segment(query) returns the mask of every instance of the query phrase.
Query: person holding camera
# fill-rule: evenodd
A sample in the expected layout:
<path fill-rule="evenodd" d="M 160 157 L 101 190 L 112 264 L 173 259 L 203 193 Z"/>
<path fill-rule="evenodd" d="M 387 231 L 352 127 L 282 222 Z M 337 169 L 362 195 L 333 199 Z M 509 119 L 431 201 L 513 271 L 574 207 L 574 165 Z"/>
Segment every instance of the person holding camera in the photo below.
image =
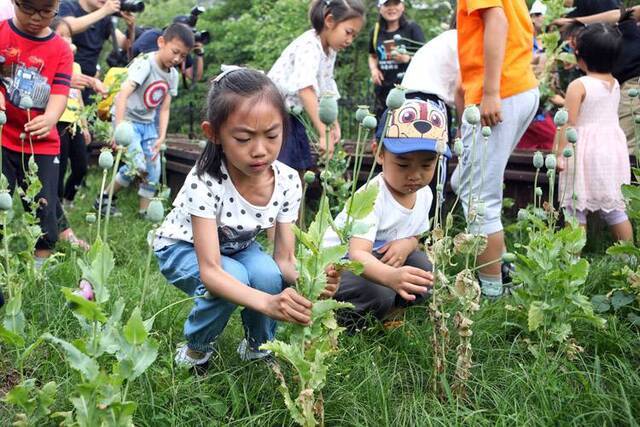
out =
<path fill-rule="evenodd" d="M 89 76 L 96 76 L 97 63 L 105 41 L 113 35 L 116 44 L 120 49 L 128 50 L 132 44 L 135 36 L 135 12 L 141 12 L 144 8 L 144 4 L 139 0 L 77 0 L 66 0 L 60 4 L 59 15 L 68 22 L 73 34 L 73 43 L 77 46 L 76 61 L 81 67 L 82 73 Z M 113 14 L 121 17 L 128 24 L 129 39 L 119 30 L 114 28 L 112 18 Z M 90 103 L 91 90 L 83 90 L 83 99 L 86 104 Z"/>

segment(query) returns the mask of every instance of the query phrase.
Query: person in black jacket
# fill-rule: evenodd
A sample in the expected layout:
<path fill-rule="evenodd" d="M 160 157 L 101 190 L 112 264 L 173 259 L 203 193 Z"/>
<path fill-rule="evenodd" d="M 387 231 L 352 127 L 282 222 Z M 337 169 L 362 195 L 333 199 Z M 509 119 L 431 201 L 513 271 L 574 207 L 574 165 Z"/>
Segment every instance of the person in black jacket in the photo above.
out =
<path fill-rule="evenodd" d="M 405 16 L 405 5 L 403 0 L 379 0 L 378 4 L 380 16 L 371 34 L 369 46 L 369 65 L 372 80 L 375 86 L 376 103 L 375 108 L 375 114 L 379 120 L 386 108 L 386 98 L 389 92 L 395 85 L 400 83 L 411 59 L 410 52 L 414 52 L 426 41 L 422 29 L 414 22 L 408 21 Z M 409 52 L 399 48 L 404 44 Z M 402 37 L 398 42 L 393 38 L 398 36 Z"/>

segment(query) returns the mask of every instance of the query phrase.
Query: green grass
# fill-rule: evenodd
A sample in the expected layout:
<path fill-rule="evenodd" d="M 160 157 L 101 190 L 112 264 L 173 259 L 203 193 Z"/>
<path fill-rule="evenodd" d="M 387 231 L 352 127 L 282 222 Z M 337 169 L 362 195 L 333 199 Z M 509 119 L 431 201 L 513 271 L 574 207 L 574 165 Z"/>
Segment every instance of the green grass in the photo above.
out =
<path fill-rule="evenodd" d="M 640 334 L 623 321 L 610 316 L 606 330 L 595 330 L 585 326 L 576 328 L 575 336 L 586 351 L 572 361 L 563 356 L 549 353 L 536 357 L 529 351 L 518 330 L 506 323 L 505 300 L 496 303 L 484 302 L 474 325 L 474 367 L 467 401 L 439 400 L 432 392 L 432 354 L 430 342 L 431 326 L 424 306 L 409 309 L 404 327 L 388 332 L 377 326 L 353 336 L 343 335 L 335 363 L 328 375 L 328 383 L 324 391 L 326 424 L 369 426 L 403 425 L 438 426 L 463 425 L 636 425 L 640 412 Z M 277 388 L 277 383 L 266 363 L 242 363 L 234 352 L 242 332 L 238 311 L 219 340 L 220 355 L 211 361 L 207 373 L 199 375 L 177 370 L 173 363 L 174 348 L 182 339 L 182 327 L 191 305 L 187 302 L 163 312 L 155 321 L 153 335 L 161 343 L 158 361 L 129 389 L 129 398 L 139 403 L 134 422 L 140 426 L 258 425 L 262 426 L 287 425 L 291 423 Z M 125 217 L 111 221 L 111 245 L 116 257 L 116 269 L 110 280 L 112 300 L 122 297 L 127 301 L 126 317 L 140 300 L 147 247 L 145 240 L 150 224 L 137 218 L 136 197 L 132 190 L 120 196 L 119 203 Z M 59 287 L 74 286 L 80 276 L 72 250 L 63 246 L 65 257 L 51 272 L 43 287 L 26 289 L 24 308 L 28 323 L 28 343 L 45 331 L 72 341 L 79 333 L 78 323 L 67 307 Z M 66 399 L 78 375 L 66 365 L 57 347 L 44 343 L 25 362 L 25 373 L 43 383 L 54 380 L 60 385 L 54 411 L 66 411 L 72 407 Z M 148 298 L 143 312 L 145 319 L 168 305 L 184 298 L 183 294 L 166 283 L 154 260 Z M 585 291 L 590 295 L 607 291 L 609 275 L 621 264 L 598 255 L 588 255 L 593 267 Z M 92 202 L 94 191 L 84 191 L 85 196 L 70 213 L 70 220 L 79 235 L 87 238 L 90 230 L 83 217 Z M 0 390 L 4 391 L 16 377 L 15 355 L 4 347 L 0 353 Z M 9 425 L 15 410 L 0 403 L 0 426 Z M 448 370 L 455 370 L 455 342 L 452 342 Z M 98 187 L 98 175 L 94 172 L 88 181 L 92 190 Z"/>

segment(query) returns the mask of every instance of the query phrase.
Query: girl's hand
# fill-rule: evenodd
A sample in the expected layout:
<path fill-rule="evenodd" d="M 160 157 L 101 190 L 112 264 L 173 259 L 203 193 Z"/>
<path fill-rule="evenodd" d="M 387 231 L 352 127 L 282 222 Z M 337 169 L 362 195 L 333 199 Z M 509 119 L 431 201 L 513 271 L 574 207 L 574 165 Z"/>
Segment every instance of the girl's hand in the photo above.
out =
<path fill-rule="evenodd" d="M 333 157 L 334 147 L 335 144 L 333 140 L 330 133 L 328 142 L 326 139 L 326 136 L 324 132 L 320 133 L 320 135 L 317 147 L 320 156 L 325 157 L 328 152 L 329 157 Z"/>
<path fill-rule="evenodd" d="M 327 284 L 324 290 L 320 296 L 321 299 L 328 299 L 333 297 L 339 288 L 340 274 L 333 264 L 326 268 L 325 272 L 327 279 Z"/>
<path fill-rule="evenodd" d="M 395 240 L 386 244 L 377 251 L 379 253 L 383 255 L 380 261 L 392 267 L 397 268 L 403 266 L 407 258 L 417 247 L 417 242 L 415 238 L 408 238 L 404 239 Z"/>
<path fill-rule="evenodd" d="M 96 78 L 92 78 L 92 87 L 95 92 L 103 96 L 103 97 L 107 95 L 108 91 L 106 87 L 103 83 L 103 82 Z"/>
<path fill-rule="evenodd" d="M 51 130 L 56 124 L 57 120 L 56 120 L 51 116 L 45 113 L 32 119 L 32 120 L 25 124 L 25 132 L 31 133 L 31 136 L 40 139 L 46 138 L 50 134 Z"/>
<path fill-rule="evenodd" d="M 381 86 L 384 80 L 384 77 L 382 72 L 377 68 L 373 69 L 371 69 L 371 78 L 374 84 L 374 85 Z"/>
<path fill-rule="evenodd" d="M 84 128 L 82 130 L 82 134 L 84 138 L 85 145 L 89 145 L 92 141 L 92 137 L 91 134 L 88 129 Z"/>
<path fill-rule="evenodd" d="M 566 167 L 566 160 L 562 154 L 557 154 L 559 155 L 556 155 L 557 162 L 556 167 L 559 173 L 565 171 Z"/>
<path fill-rule="evenodd" d="M 308 325 L 311 320 L 311 309 L 312 305 L 310 301 L 300 295 L 292 288 L 285 288 L 281 293 L 269 296 L 270 299 L 267 307 L 267 311 L 265 314 L 274 320 L 300 324 L 301 325 Z"/>

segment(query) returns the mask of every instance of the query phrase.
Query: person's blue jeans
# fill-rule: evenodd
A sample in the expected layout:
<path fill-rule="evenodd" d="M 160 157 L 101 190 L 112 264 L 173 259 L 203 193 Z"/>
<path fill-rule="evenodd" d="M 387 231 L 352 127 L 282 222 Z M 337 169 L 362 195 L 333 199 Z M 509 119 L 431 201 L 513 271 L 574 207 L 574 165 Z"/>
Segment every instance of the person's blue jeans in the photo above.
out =
<path fill-rule="evenodd" d="M 127 148 L 133 160 L 137 174 L 146 174 L 144 181 L 140 183 L 138 194 L 141 197 L 148 199 L 154 197 L 161 173 L 161 161 L 159 156 L 152 160 L 153 154 L 152 149 L 158 137 L 158 133 L 156 127 L 155 122 L 146 123 L 132 122 L 134 130 L 134 137 L 131 143 Z M 125 164 L 120 168 L 116 177 L 116 182 L 123 187 L 128 187 L 134 178 L 129 166 Z"/>
<path fill-rule="evenodd" d="M 283 287 L 283 279 L 279 268 L 272 257 L 264 252 L 258 243 L 253 242 L 249 247 L 232 255 L 221 255 L 222 268 L 240 282 L 253 288 L 272 295 L 280 293 Z M 209 298 L 197 298 L 184 326 L 184 333 L 190 349 L 203 352 L 212 351 L 212 344 L 224 329 L 236 305 L 218 297 Z M 169 282 L 191 296 L 203 296 L 206 290 L 200 278 L 200 272 L 194 245 L 188 242 L 178 242 L 155 252 L 161 271 Z M 261 313 L 245 308 L 241 314 L 245 335 L 252 350 L 257 350 L 260 345 L 275 338 L 276 321 Z"/>

